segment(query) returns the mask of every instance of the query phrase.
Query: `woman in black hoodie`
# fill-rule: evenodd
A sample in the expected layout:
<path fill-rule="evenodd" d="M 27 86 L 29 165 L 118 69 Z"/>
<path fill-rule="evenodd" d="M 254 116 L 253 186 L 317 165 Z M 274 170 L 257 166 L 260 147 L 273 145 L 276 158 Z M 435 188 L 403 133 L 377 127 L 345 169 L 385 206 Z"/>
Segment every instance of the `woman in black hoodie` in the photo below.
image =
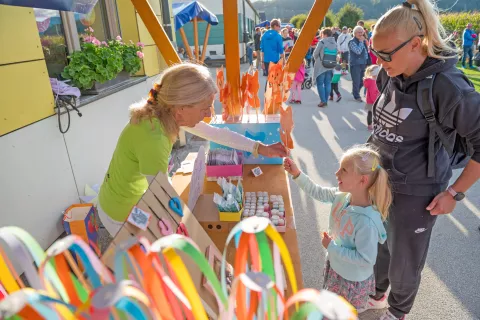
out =
<path fill-rule="evenodd" d="M 390 285 L 391 289 L 388 299 L 389 308 L 380 320 L 403 319 L 411 310 L 419 287 L 421 275 L 425 262 L 432 230 L 439 214 L 449 214 L 454 210 L 456 203 L 464 198 L 464 194 L 480 177 L 480 94 L 476 92 L 468 79 L 455 66 L 458 60 L 456 54 L 445 39 L 436 9 L 429 0 L 409 0 L 384 14 L 376 24 L 372 37 L 371 50 L 378 58 L 378 62 L 383 68 L 377 79 L 378 88 L 382 93 L 374 106 L 374 131 L 368 142 L 378 148 L 382 158 L 382 166 L 387 170 L 394 189 L 394 197 L 387 228 L 387 243 L 380 245 L 375 268 L 376 284 L 376 295 L 370 299 L 365 309 L 382 309 L 387 307 L 387 298 L 385 294 Z M 474 151 L 459 178 L 451 186 L 447 185 L 452 175 L 450 158 L 444 146 L 437 137 L 443 132 L 451 144 L 457 135 L 468 139 Z M 426 104 L 433 105 L 435 112 L 431 118 L 423 109 Z M 424 86 L 427 82 L 433 83 L 431 98 Z M 428 124 L 427 117 L 436 125 Z M 439 129 L 438 133 L 432 131 L 435 126 Z"/>

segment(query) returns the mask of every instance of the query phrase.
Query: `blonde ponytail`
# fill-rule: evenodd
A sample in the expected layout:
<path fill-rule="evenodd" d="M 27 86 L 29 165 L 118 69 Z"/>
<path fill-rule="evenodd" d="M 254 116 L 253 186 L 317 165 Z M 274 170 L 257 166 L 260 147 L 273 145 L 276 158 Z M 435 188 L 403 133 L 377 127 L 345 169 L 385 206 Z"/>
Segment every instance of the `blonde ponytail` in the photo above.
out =
<path fill-rule="evenodd" d="M 371 203 L 380 213 L 383 221 L 387 219 L 392 201 L 391 185 L 389 181 L 388 173 L 381 167 L 380 160 L 380 154 L 368 145 L 357 145 L 347 150 L 342 157 L 342 161 L 349 160 L 353 163 L 356 172 L 362 175 L 368 175 L 370 178 L 370 185 L 368 189 L 369 198 Z"/>
<path fill-rule="evenodd" d="M 369 187 L 368 191 L 371 202 L 375 205 L 377 209 L 381 214 L 383 220 L 387 219 L 392 201 L 392 194 L 388 174 L 380 165 L 377 169 L 376 178 L 372 185 Z"/>
<path fill-rule="evenodd" d="M 436 5 L 429 0 L 409 0 L 404 4 L 397 6 L 391 9 L 381 17 L 375 25 L 374 33 L 392 33 L 401 30 L 405 33 L 405 40 L 417 35 L 423 35 L 422 46 L 425 53 L 430 57 L 440 59 L 457 58 L 456 51 L 448 45 L 449 38 L 447 38 L 445 30 L 440 21 Z"/>

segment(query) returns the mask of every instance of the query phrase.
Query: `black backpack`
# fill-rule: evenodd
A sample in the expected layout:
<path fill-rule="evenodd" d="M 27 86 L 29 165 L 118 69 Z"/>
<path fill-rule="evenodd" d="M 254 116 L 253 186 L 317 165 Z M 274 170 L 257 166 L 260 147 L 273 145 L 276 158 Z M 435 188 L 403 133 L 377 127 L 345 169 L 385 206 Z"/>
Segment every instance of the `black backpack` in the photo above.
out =
<path fill-rule="evenodd" d="M 453 143 L 452 142 L 441 128 L 440 124 L 435 115 L 435 106 L 433 98 L 433 85 L 436 75 L 433 74 L 418 82 L 417 93 L 417 103 L 421 111 L 429 125 L 428 163 L 428 177 L 434 177 L 435 163 L 435 152 L 434 148 L 435 142 L 435 136 L 437 135 L 450 157 L 450 164 L 453 169 L 462 168 L 467 164 L 474 152 L 473 145 L 464 137 L 462 137 L 455 132 L 455 139 Z"/>
<path fill-rule="evenodd" d="M 325 47 L 325 44 L 322 39 L 321 41 L 324 45 L 323 52 L 323 57 L 321 62 L 322 62 L 323 67 L 330 69 L 334 68 L 337 64 L 337 48 L 333 49 L 329 49 Z"/>

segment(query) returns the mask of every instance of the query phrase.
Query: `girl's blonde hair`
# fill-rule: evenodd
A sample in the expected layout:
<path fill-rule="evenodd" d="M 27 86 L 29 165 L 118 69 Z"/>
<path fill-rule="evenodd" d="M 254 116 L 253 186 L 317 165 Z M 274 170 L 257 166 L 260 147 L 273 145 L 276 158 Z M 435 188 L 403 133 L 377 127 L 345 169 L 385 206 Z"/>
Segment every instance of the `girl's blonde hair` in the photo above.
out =
<path fill-rule="evenodd" d="M 380 154 L 368 145 L 358 145 L 347 150 L 342 157 L 342 161 L 348 160 L 352 162 L 356 172 L 362 175 L 368 175 L 370 178 L 370 185 L 368 189 L 369 198 L 371 203 L 381 213 L 382 221 L 387 219 L 392 201 L 392 193 L 388 175 L 385 169 L 382 168 L 380 164 Z"/>
<path fill-rule="evenodd" d="M 410 6 L 403 4 L 395 7 L 391 9 L 378 20 L 375 25 L 374 33 L 393 33 L 402 30 L 406 36 L 405 40 L 415 36 L 423 36 L 422 45 L 424 52 L 430 57 L 439 59 L 456 58 L 455 50 L 448 45 L 449 40 L 446 36 L 445 30 L 440 21 L 437 7 L 429 0 L 408 0 L 407 2 Z"/>
<path fill-rule="evenodd" d="M 166 69 L 160 76 L 159 80 L 154 83 L 153 88 L 150 90 L 148 99 L 135 104 L 130 107 L 130 124 L 137 124 L 141 121 L 146 119 L 151 121 L 154 117 L 158 119 L 165 133 L 172 141 L 176 140 L 179 131 L 179 127 L 174 116 L 176 108 L 183 107 L 193 107 L 197 105 L 208 101 L 217 91 L 216 84 L 212 78 L 208 69 L 203 66 L 187 62 L 175 65 Z"/>
<path fill-rule="evenodd" d="M 365 69 L 364 79 L 369 79 L 373 78 L 377 76 L 380 69 L 380 66 L 375 64 L 373 64 L 369 66 Z"/>

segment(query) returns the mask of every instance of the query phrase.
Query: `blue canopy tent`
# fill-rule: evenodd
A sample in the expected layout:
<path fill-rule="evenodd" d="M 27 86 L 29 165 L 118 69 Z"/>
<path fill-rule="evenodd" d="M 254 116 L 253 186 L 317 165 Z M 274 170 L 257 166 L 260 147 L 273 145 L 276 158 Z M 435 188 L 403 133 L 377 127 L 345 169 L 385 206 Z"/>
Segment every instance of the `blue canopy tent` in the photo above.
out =
<path fill-rule="evenodd" d="M 173 3 L 172 5 L 175 27 L 175 29 L 180 32 L 187 54 L 191 60 L 193 57 L 187 38 L 183 29 L 184 25 L 193 20 L 193 22 L 195 53 L 195 59 L 203 62 L 205 59 L 206 51 L 211 25 L 218 25 L 218 18 L 200 3 L 196 1 L 190 1 L 192 2 Z M 207 22 L 207 26 L 204 39 L 204 43 L 202 49 L 202 54 L 200 60 L 199 57 L 198 32 L 198 21 L 203 21 Z"/>
<path fill-rule="evenodd" d="M 255 26 L 256 27 L 269 27 L 270 25 L 270 21 L 264 21 L 260 23 Z"/>

